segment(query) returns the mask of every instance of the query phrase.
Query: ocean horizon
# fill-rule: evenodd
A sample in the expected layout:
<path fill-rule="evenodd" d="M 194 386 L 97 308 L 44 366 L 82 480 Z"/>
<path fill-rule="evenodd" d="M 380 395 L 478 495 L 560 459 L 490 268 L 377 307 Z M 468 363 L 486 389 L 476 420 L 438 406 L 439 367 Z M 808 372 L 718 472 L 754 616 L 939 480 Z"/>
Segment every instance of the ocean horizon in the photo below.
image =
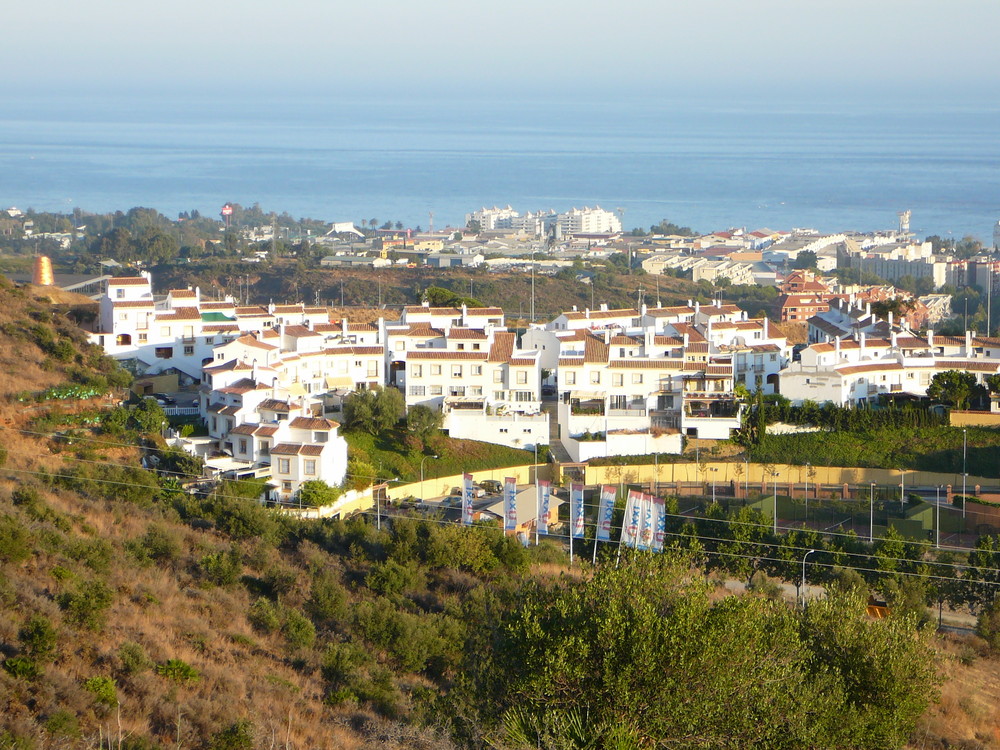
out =
<path fill-rule="evenodd" d="M 972 236 L 990 242 L 1000 210 L 1000 110 L 992 105 L 927 109 L 820 102 L 669 100 L 635 97 L 596 102 L 536 100 L 384 99 L 374 96 L 339 99 L 310 96 L 255 100 L 244 97 L 18 97 L 0 114 L 0 205 L 49 211 L 111 211 L 146 205 L 171 216 L 194 209 L 214 217 L 225 202 L 259 203 L 264 210 L 331 221 L 397 221 L 427 228 L 433 211 L 435 227 L 462 225 L 465 214 L 483 206 L 510 204 L 521 212 L 597 205 L 622 212 L 625 229 L 648 226 L 665 218 L 705 233 L 731 227 L 870 231 L 895 228 L 899 211 L 912 210 L 911 228 L 917 235 Z"/>

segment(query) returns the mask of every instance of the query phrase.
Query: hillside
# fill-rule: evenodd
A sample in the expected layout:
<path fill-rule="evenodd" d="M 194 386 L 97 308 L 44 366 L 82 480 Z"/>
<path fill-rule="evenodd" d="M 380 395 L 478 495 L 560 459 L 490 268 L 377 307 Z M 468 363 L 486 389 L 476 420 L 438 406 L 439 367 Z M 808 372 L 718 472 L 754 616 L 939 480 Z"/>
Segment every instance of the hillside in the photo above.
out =
<path fill-rule="evenodd" d="M 298 523 L 246 500 L 256 488 L 227 483 L 208 496 L 186 496 L 176 486 L 195 467 L 163 448 L 153 433 L 162 416 L 154 405 L 119 407 L 113 394 L 121 374 L 50 308 L 0 281 L 0 653 L 0 748 L 261 748 L 414 748 L 653 747 L 657 738 L 671 738 L 675 746 L 786 747 L 894 747 L 912 735 L 920 748 L 967 740 L 988 743 L 997 724 L 991 701 L 996 663 L 982 642 L 931 642 L 906 620 L 867 621 L 861 600 L 846 593 L 804 613 L 764 596 L 722 597 L 691 559 L 676 555 L 641 556 L 587 575 L 567 571 L 563 550 L 549 544 L 527 550 L 489 526 L 470 529 L 420 519 L 396 519 L 380 532 L 366 519 Z M 948 678 L 941 707 L 925 712 L 933 672 L 930 647 L 944 654 L 936 662 Z M 138 467 L 140 456 L 155 455 L 172 474 L 155 475 Z"/>

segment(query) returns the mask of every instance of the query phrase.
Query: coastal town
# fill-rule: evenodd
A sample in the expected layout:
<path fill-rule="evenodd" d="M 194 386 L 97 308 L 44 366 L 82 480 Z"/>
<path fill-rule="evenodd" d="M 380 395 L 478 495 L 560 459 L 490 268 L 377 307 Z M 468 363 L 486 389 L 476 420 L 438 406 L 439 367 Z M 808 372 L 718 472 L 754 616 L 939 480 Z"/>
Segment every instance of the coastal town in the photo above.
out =
<path fill-rule="evenodd" d="M 688 440 L 723 441 L 739 433 L 753 395 L 786 398 L 793 406 L 808 403 L 864 408 L 924 400 L 936 375 L 955 371 L 971 374 L 988 395 L 974 406 L 983 425 L 1000 420 L 1000 403 L 987 384 L 1000 370 L 1000 339 L 968 326 L 968 318 L 954 315 L 951 289 L 977 285 L 984 290 L 989 317 L 997 262 L 986 247 L 965 259 L 936 252 L 931 241 L 918 242 L 908 230 L 909 213 L 901 214 L 897 230 L 868 234 L 729 230 L 705 235 L 622 235 L 620 216 L 599 208 L 520 215 L 508 206 L 469 213 L 466 229 L 422 233 L 390 228 L 364 233 L 353 225 L 333 225 L 323 266 L 360 265 L 424 264 L 438 269 L 470 264 L 539 276 L 570 268 L 578 284 L 588 284 L 588 262 L 622 253 L 642 285 L 634 306 L 613 308 L 601 303 L 564 310 L 542 321 L 532 312 L 518 316 L 498 306 L 416 304 L 377 310 L 362 321 L 324 305 L 292 300 L 254 305 L 231 294 L 210 297 L 199 288 L 163 289 L 149 270 L 95 277 L 88 289 L 100 288 L 100 309 L 89 338 L 136 375 L 138 393 L 178 393 L 185 403 L 167 405 L 173 413 L 196 414 L 207 428 L 205 436 L 174 437 L 175 445 L 200 457 L 211 476 L 267 477 L 274 502 L 293 503 L 304 481 L 342 484 L 347 473 L 347 444 L 338 433 L 345 400 L 359 391 L 399 390 L 409 411 L 419 406 L 435 413 L 446 435 L 528 450 L 567 464 L 627 455 L 680 454 Z M 664 306 L 657 296 L 657 278 L 680 275 L 709 284 L 714 296 Z M 737 285 L 773 288 L 772 303 L 753 315 L 721 293 Z M 834 273 L 844 267 L 872 274 L 851 283 Z M 266 226 L 245 230 L 267 246 Z M 37 264 L 54 284 L 58 282 L 45 258 Z"/>

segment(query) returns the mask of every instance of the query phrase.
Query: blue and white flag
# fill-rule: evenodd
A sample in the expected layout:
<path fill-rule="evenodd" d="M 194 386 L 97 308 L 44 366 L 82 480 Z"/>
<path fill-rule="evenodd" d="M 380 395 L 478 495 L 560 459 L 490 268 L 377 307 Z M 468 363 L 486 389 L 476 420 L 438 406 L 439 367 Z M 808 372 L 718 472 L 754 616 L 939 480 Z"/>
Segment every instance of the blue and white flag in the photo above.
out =
<path fill-rule="evenodd" d="M 504 499 L 504 531 L 513 532 L 517 530 L 517 495 L 516 478 L 507 477 L 505 480 L 503 497 Z"/>
<path fill-rule="evenodd" d="M 571 507 L 571 522 L 572 536 L 576 538 L 583 538 L 585 525 L 584 496 L 584 485 L 573 483 L 571 486 L 571 495 L 570 499 Z"/>
<path fill-rule="evenodd" d="M 639 535 L 641 521 L 642 499 L 642 494 L 634 490 L 630 490 L 628 494 L 627 502 L 620 543 L 629 546 L 636 546 Z"/>
<path fill-rule="evenodd" d="M 635 546 L 640 550 L 650 550 L 652 543 L 654 521 L 653 517 L 652 496 L 644 494 L 641 495 L 642 518 L 639 537 Z"/>
<path fill-rule="evenodd" d="M 663 552 L 664 544 L 666 534 L 665 529 L 665 521 L 666 517 L 664 500 L 660 498 L 652 497 L 652 504 L 654 511 L 655 519 L 652 549 L 657 552 Z"/>
<path fill-rule="evenodd" d="M 596 539 L 602 541 L 610 541 L 616 494 L 616 488 L 611 485 L 604 485 L 601 490 Z"/>
<path fill-rule="evenodd" d="M 537 529 L 539 534 L 548 534 L 549 516 L 551 485 L 549 481 L 543 480 L 538 482 L 539 500 L 539 506 L 537 524 Z"/>
<path fill-rule="evenodd" d="M 473 505 L 474 491 L 473 476 L 470 474 L 463 474 L 462 514 L 462 524 L 467 525 L 471 525 L 473 521 Z"/>

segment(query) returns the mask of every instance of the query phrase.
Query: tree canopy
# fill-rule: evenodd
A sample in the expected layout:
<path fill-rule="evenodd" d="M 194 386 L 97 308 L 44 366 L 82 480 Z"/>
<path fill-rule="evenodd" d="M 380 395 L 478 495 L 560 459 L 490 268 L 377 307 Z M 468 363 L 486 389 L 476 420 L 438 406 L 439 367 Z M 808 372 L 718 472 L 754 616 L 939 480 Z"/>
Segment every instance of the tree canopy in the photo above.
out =
<path fill-rule="evenodd" d="M 972 402 L 978 400 L 985 395 L 986 389 L 977 382 L 975 375 L 968 372 L 952 370 L 936 373 L 933 377 L 927 389 L 927 395 L 932 399 L 944 402 L 958 410 L 967 409 Z"/>

